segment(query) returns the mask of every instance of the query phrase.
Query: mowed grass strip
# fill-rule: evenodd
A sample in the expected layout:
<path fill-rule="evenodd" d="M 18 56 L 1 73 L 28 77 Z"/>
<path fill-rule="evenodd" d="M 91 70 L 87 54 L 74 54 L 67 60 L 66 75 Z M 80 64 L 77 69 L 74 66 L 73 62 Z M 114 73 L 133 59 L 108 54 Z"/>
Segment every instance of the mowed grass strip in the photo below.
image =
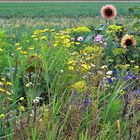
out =
<path fill-rule="evenodd" d="M 44 3 L 27 2 L 29 3 L 24 2 L 24 3 L 3 2 L 1 3 L 0 4 L 0 18 L 59 18 L 66 17 L 70 18 L 87 17 L 91 17 L 100 16 L 100 10 L 103 5 L 107 4 L 111 4 L 115 5 L 118 11 L 118 15 L 121 16 L 121 15 L 125 16 L 129 14 L 128 10 L 131 6 L 132 7 L 140 5 L 140 2 L 115 2 L 93 2 L 95 3 L 89 2 L 48 2 Z"/>

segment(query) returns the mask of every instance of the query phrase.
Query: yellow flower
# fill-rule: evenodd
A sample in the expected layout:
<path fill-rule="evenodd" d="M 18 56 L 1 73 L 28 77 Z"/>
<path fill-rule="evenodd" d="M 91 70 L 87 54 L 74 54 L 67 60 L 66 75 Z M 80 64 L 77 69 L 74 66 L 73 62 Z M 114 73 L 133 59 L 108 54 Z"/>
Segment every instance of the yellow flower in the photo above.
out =
<path fill-rule="evenodd" d="M 69 66 L 68 68 L 71 72 L 72 70 L 73 72 L 74 68 L 73 66 Z"/>
<path fill-rule="evenodd" d="M 21 54 L 26 55 L 28 54 L 27 51 L 20 51 Z"/>
<path fill-rule="evenodd" d="M 38 41 L 38 38 L 36 37 L 32 40 L 37 41 Z"/>
<path fill-rule="evenodd" d="M 54 47 L 57 47 L 58 45 L 58 43 L 56 41 L 54 44 Z"/>
<path fill-rule="evenodd" d="M 15 43 L 15 45 L 17 48 L 20 44 L 21 43 Z"/>
<path fill-rule="evenodd" d="M 3 50 L 4 49 L 0 48 L 0 52 L 3 52 Z"/>
<path fill-rule="evenodd" d="M 125 64 L 126 67 L 130 67 L 130 64 Z"/>
<path fill-rule="evenodd" d="M 60 36 L 60 39 L 65 39 L 65 38 L 64 34 L 63 36 Z"/>
<path fill-rule="evenodd" d="M 6 90 L 6 94 L 10 96 L 12 95 L 11 92 L 7 91 Z"/>
<path fill-rule="evenodd" d="M 75 62 L 73 60 L 69 60 L 67 63 L 69 65 L 71 65 Z"/>
<path fill-rule="evenodd" d="M 25 107 L 23 106 L 19 106 L 20 111 L 25 111 Z"/>
<path fill-rule="evenodd" d="M 33 35 L 30 37 L 34 38 L 37 36 L 35 35 Z"/>
<path fill-rule="evenodd" d="M 71 41 L 68 39 L 66 39 L 62 42 L 65 43 L 69 43 Z"/>
<path fill-rule="evenodd" d="M 41 39 L 42 40 L 46 40 L 48 38 L 46 36 L 42 36 Z"/>
<path fill-rule="evenodd" d="M 22 49 L 23 48 L 19 47 L 18 46 L 17 51 L 21 51 Z"/>
<path fill-rule="evenodd" d="M 139 66 L 135 66 L 136 69 L 139 69 Z"/>
<path fill-rule="evenodd" d="M 34 50 L 34 48 L 32 47 L 30 47 L 29 50 Z"/>
<path fill-rule="evenodd" d="M 4 118 L 5 115 L 4 114 L 0 114 L 0 119 Z"/>
<path fill-rule="evenodd" d="M 48 32 L 49 30 L 50 29 L 45 29 L 41 32 Z"/>
<path fill-rule="evenodd" d="M 120 90 L 120 94 L 123 95 L 127 93 L 123 90 Z"/>
<path fill-rule="evenodd" d="M 1 78 L 2 82 L 3 81 L 7 80 L 5 78 Z"/>
<path fill-rule="evenodd" d="M 82 33 L 90 32 L 90 29 L 88 27 L 84 26 L 80 27 L 78 27 L 73 29 L 74 32 L 78 32 L 79 33 L 84 32 Z"/>
<path fill-rule="evenodd" d="M 20 99 L 18 100 L 23 101 L 24 99 L 24 97 L 20 97 Z"/>
<path fill-rule="evenodd" d="M 76 45 L 80 45 L 80 42 L 75 42 Z"/>
<path fill-rule="evenodd" d="M 12 83 L 10 82 L 6 82 L 7 85 L 12 86 Z"/>
<path fill-rule="evenodd" d="M 34 35 L 37 35 L 43 31 L 41 30 L 35 30 L 34 33 Z"/>
<path fill-rule="evenodd" d="M 122 26 L 114 25 L 110 25 L 109 27 L 108 25 L 109 32 L 113 32 L 111 31 L 117 32 L 121 32 L 123 27 Z"/>
<path fill-rule="evenodd" d="M 0 81 L 0 86 L 1 86 L 5 85 L 1 82 Z"/>
<path fill-rule="evenodd" d="M 80 53 L 81 55 L 85 53 L 87 51 L 83 50 L 80 50 Z"/>
<path fill-rule="evenodd" d="M 74 55 L 78 55 L 78 51 L 77 53 L 76 51 L 71 54 L 71 55 L 76 56 Z"/>
<path fill-rule="evenodd" d="M 0 87 L 0 92 L 5 92 L 5 90 L 1 88 Z"/>
<path fill-rule="evenodd" d="M 83 69 L 88 71 L 90 68 L 90 66 L 89 65 L 85 63 L 85 64 L 80 65 L 84 68 Z"/>
<path fill-rule="evenodd" d="M 80 91 L 80 93 L 86 91 L 87 87 L 87 85 L 86 81 L 82 80 L 83 81 L 79 81 L 73 84 L 71 87 L 72 90 L 79 93 Z"/>

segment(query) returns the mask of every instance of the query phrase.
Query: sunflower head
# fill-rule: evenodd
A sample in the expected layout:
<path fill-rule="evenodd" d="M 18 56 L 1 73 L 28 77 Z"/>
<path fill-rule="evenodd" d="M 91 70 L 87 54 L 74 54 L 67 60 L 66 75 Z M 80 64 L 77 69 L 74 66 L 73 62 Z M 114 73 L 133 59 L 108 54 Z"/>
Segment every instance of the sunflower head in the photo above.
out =
<path fill-rule="evenodd" d="M 115 18 L 117 14 L 117 12 L 116 8 L 112 5 L 105 5 L 107 6 L 103 6 L 101 10 L 101 14 L 103 18 L 110 19 Z"/>
<path fill-rule="evenodd" d="M 122 38 L 121 42 L 121 46 L 124 48 L 130 47 L 131 46 L 135 46 L 136 45 L 136 41 L 133 35 L 129 35 L 127 34 Z"/>

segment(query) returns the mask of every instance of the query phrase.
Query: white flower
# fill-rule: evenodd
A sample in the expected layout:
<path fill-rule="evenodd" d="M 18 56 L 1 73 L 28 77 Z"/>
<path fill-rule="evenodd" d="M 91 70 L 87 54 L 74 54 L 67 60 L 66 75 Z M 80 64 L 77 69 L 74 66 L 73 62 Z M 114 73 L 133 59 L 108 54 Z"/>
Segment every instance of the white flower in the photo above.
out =
<path fill-rule="evenodd" d="M 107 71 L 106 74 L 108 75 L 112 75 L 113 72 L 111 71 Z"/>
<path fill-rule="evenodd" d="M 36 102 L 36 104 L 43 98 L 39 97 L 36 97 L 33 101 L 34 105 Z"/>
<path fill-rule="evenodd" d="M 30 82 L 26 84 L 26 87 L 30 87 L 35 85 L 31 82 Z"/>
<path fill-rule="evenodd" d="M 61 73 L 65 72 L 63 71 L 65 70 L 60 70 Z"/>
<path fill-rule="evenodd" d="M 107 65 L 104 65 L 99 68 L 103 69 L 106 69 L 107 67 Z"/>

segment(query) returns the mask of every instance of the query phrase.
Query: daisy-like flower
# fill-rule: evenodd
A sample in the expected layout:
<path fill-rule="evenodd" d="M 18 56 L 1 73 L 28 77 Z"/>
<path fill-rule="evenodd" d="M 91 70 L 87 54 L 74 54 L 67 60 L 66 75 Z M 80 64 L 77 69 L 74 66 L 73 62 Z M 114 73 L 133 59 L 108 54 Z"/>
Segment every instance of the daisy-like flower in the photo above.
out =
<path fill-rule="evenodd" d="M 95 38 L 95 42 L 99 42 L 103 41 L 103 35 L 98 34 Z"/>
<path fill-rule="evenodd" d="M 101 12 L 102 17 L 107 19 L 111 19 L 116 17 L 117 13 L 117 12 L 116 8 L 112 5 L 106 5 L 102 7 Z"/>
<path fill-rule="evenodd" d="M 133 35 L 129 35 L 127 34 L 122 38 L 121 42 L 121 46 L 124 48 L 130 47 L 131 46 L 135 46 L 136 45 L 136 41 Z"/>
<path fill-rule="evenodd" d="M 78 37 L 77 41 L 83 41 L 84 39 L 85 38 L 81 36 L 79 37 Z"/>

